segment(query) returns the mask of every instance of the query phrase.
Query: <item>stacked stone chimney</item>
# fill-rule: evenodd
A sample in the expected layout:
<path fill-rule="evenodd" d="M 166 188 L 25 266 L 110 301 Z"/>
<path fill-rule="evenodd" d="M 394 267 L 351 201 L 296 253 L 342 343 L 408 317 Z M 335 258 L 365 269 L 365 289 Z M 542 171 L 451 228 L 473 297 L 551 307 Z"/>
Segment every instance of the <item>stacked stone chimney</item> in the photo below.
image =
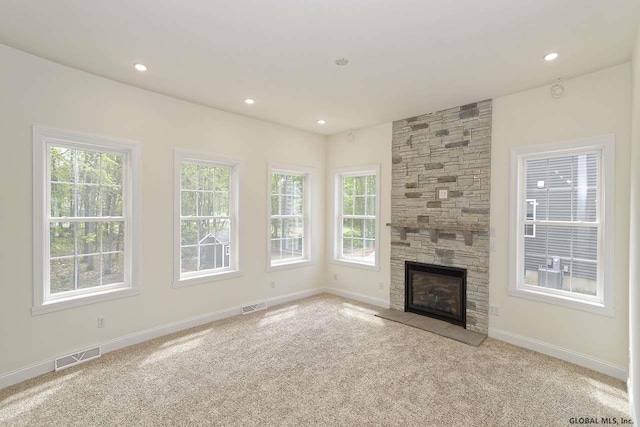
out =
<path fill-rule="evenodd" d="M 489 253 L 489 226 L 492 100 L 479 102 L 393 122 L 392 173 L 392 192 L 391 307 L 404 311 L 405 291 L 404 264 L 406 260 L 438 265 L 467 268 L 467 329 L 487 334 L 488 327 Z"/>

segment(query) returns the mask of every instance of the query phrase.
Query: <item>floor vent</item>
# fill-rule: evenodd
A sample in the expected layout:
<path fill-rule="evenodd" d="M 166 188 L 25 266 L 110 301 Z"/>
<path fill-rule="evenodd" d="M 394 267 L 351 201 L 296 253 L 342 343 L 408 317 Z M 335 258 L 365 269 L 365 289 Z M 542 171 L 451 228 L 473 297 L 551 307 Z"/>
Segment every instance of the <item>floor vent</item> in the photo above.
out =
<path fill-rule="evenodd" d="M 88 349 L 80 352 L 65 356 L 55 359 L 55 371 L 57 371 L 68 368 L 87 361 L 97 358 L 101 356 L 101 351 L 99 346 L 94 348 Z"/>
<path fill-rule="evenodd" d="M 267 308 L 267 304 L 264 302 L 256 304 L 250 305 L 249 305 L 241 307 L 242 315 L 247 314 L 262 310 L 264 310 Z"/>

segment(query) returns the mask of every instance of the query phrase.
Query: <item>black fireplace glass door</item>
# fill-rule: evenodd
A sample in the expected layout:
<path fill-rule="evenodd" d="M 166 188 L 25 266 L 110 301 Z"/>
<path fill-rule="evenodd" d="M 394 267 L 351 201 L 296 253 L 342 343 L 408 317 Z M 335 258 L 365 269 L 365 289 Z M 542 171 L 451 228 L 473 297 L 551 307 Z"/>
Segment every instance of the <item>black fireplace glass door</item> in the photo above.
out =
<path fill-rule="evenodd" d="M 418 271 L 411 271 L 412 293 L 412 301 L 414 306 L 425 308 L 451 314 L 455 316 L 459 316 L 461 311 L 461 303 L 460 298 L 462 282 L 460 278 Z"/>
<path fill-rule="evenodd" d="M 405 311 L 424 315 L 447 321 L 454 324 L 466 327 L 466 269 L 446 266 L 442 266 L 405 261 Z"/>

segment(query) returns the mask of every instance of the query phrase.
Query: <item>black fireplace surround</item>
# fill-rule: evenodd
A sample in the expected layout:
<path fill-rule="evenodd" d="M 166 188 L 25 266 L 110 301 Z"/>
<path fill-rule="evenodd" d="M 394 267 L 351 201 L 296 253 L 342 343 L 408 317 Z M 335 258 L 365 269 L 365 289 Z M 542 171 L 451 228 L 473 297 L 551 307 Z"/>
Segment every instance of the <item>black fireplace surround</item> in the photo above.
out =
<path fill-rule="evenodd" d="M 424 315 L 449 322 L 466 328 L 466 279 L 467 273 L 465 269 L 405 261 L 405 311 Z"/>

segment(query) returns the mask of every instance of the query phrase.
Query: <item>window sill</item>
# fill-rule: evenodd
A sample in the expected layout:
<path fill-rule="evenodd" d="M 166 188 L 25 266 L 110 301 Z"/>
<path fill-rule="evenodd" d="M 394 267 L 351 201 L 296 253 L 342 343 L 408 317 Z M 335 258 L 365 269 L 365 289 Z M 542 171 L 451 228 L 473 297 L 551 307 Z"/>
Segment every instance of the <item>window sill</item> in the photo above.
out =
<path fill-rule="evenodd" d="M 615 310 L 611 307 L 606 307 L 605 305 L 593 302 L 585 301 L 568 297 L 559 296 L 528 290 L 509 288 L 508 291 L 508 295 L 540 302 L 564 307 L 588 312 L 608 317 L 615 317 Z"/>
<path fill-rule="evenodd" d="M 32 307 L 32 315 L 35 316 L 76 307 L 92 304 L 115 299 L 133 296 L 140 294 L 139 288 L 119 288 L 102 292 L 70 297 L 68 298 L 45 302 L 41 305 L 35 306 Z"/>
<path fill-rule="evenodd" d="M 186 278 L 179 279 L 173 283 L 173 288 L 178 288 L 221 280 L 229 279 L 231 278 L 243 276 L 245 274 L 239 270 L 230 270 L 232 271 L 227 271 L 199 276 L 195 276 Z"/>
<path fill-rule="evenodd" d="M 288 269 L 310 266 L 315 264 L 315 262 L 311 260 L 307 259 L 299 260 L 283 263 L 267 266 L 266 271 L 270 272 Z"/>
<path fill-rule="evenodd" d="M 374 271 L 380 271 L 380 266 L 378 265 L 364 263 L 356 261 L 347 260 L 347 259 L 334 258 L 332 261 L 333 264 L 362 269 Z"/>

